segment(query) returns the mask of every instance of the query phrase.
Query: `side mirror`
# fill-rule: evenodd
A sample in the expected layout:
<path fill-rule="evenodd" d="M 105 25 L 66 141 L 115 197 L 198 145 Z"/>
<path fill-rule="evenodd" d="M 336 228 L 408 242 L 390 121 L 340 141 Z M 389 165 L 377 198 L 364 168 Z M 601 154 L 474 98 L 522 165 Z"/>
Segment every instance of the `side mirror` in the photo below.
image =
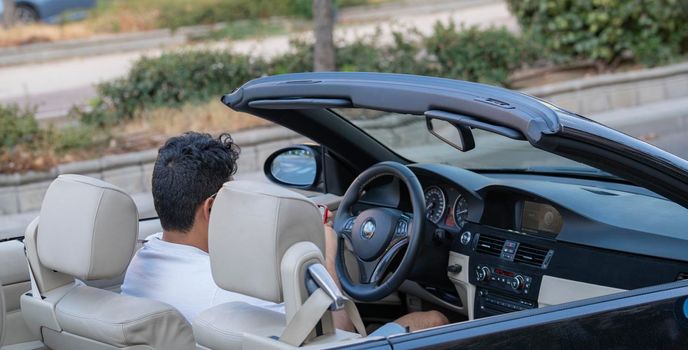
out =
<path fill-rule="evenodd" d="M 469 151 L 475 147 L 475 143 L 471 129 L 467 126 L 455 124 L 443 119 L 426 116 L 426 125 L 429 132 L 444 142 L 457 149 L 463 152 Z"/>
<path fill-rule="evenodd" d="M 275 152 L 268 157 L 264 165 L 264 173 L 269 180 L 277 184 L 304 189 L 309 189 L 316 186 L 321 170 L 321 164 L 320 149 L 318 146 L 296 145 L 281 149 Z"/>

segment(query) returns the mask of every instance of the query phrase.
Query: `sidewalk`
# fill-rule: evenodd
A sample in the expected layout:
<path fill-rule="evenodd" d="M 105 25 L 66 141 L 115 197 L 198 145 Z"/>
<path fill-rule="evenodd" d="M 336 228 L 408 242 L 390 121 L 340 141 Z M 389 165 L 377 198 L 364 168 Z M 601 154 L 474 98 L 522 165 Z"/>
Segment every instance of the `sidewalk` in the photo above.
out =
<path fill-rule="evenodd" d="M 688 98 L 680 98 L 628 108 L 590 115 L 589 118 L 636 137 L 643 137 L 648 138 L 649 142 L 681 157 L 688 159 Z M 38 211 L 12 215 L 0 216 L 0 240 L 23 235 L 24 227 L 38 215 Z M 132 195 L 139 209 L 140 217 L 143 218 L 156 216 L 152 201 L 152 195 L 147 192 Z M 257 181 L 267 181 L 262 172 L 255 172 L 246 174 L 239 174 L 236 178 Z"/>

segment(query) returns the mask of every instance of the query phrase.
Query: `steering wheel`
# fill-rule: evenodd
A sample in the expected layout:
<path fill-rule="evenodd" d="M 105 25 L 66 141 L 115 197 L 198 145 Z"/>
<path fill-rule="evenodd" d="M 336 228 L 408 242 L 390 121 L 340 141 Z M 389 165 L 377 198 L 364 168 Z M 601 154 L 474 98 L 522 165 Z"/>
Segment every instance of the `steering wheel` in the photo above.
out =
<path fill-rule="evenodd" d="M 339 236 L 335 267 L 343 289 L 352 297 L 361 301 L 374 301 L 382 299 L 396 290 L 407 278 L 420 247 L 425 218 L 425 201 L 422 186 L 413 172 L 407 167 L 399 163 L 387 161 L 376 164 L 366 170 L 355 179 L 346 192 L 338 208 L 333 227 Z M 354 216 L 351 208 L 359 199 L 366 186 L 372 181 L 383 176 L 392 176 L 398 178 L 407 187 L 411 201 L 413 213 L 409 215 L 397 209 L 379 207 L 367 209 Z M 351 278 L 344 260 L 345 239 L 350 242 L 359 267 L 360 283 L 355 283 Z M 397 253 L 404 247 L 408 247 L 398 267 L 389 278 L 383 279 L 388 268 Z"/>

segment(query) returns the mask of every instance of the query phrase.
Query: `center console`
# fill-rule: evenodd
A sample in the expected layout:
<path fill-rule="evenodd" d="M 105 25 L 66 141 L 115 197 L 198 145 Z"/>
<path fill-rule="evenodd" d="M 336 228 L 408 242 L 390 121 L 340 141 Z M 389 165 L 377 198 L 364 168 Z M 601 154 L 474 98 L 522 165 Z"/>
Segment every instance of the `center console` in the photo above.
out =
<path fill-rule="evenodd" d="M 468 283 L 475 287 L 472 317 L 479 318 L 538 307 L 538 298 L 541 281 L 554 254 L 554 241 L 530 236 L 517 232 L 480 225 L 468 224 L 452 244 L 452 251 L 468 257 Z"/>
<path fill-rule="evenodd" d="M 538 307 L 537 299 L 533 300 L 530 296 L 537 293 L 533 291 L 534 281 L 533 277 L 525 273 L 487 265 L 476 265 L 474 277 L 477 288 L 474 316 L 477 318 Z"/>

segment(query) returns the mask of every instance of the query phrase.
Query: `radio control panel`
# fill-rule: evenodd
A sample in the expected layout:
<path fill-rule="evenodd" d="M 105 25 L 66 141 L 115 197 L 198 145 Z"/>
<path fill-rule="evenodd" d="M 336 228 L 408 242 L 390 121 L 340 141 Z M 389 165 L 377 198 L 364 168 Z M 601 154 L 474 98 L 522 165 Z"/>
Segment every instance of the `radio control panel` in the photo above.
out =
<path fill-rule="evenodd" d="M 486 265 L 477 265 L 475 271 L 475 278 L 479 285 L 487 286 L 504 290 L 514 293 L 526 296 L 531 292 L 531 287 L 533 283 L 533 278 L 528 275 L 500 268 L 493 267 Z"/>

